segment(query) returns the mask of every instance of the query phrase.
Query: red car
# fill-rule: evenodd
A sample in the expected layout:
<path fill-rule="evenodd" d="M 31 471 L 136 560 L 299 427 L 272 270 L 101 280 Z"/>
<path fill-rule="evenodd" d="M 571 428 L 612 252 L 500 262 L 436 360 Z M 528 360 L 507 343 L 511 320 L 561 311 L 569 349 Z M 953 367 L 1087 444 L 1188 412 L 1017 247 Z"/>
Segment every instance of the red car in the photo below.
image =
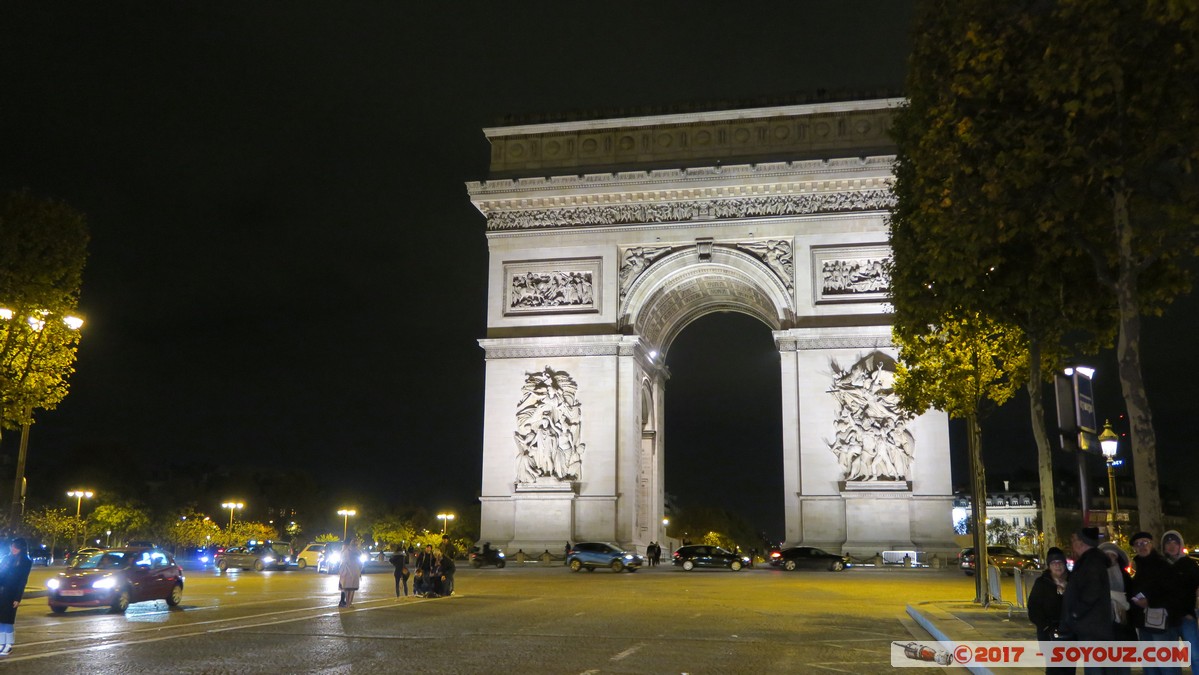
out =
<path fill-rule="evenodd" d="M 47 581 L 49 608 L 56 613 L 64 613 L 68 607 L 109 607 L 113 613 L 124 613 L 129 604 L 146 601 L 165 600 L 169 606 L 177 606 L 181 601 L 184 582 L 183 570 L 166 551 L 155 548 L 130 547 L 106 550 L 83 556 L 78 556 L 65 571 Z"/>

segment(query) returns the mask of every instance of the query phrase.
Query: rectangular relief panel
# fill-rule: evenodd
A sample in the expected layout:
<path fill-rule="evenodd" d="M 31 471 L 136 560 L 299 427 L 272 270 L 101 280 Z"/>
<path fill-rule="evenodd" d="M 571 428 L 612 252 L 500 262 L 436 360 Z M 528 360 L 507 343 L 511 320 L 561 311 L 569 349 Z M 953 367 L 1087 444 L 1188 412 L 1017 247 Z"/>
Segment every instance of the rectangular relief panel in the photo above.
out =
<path fill-rule="evenodd" d="M 595 313 L 600 311 L 601 275 L 602 257 L 592 258 L 521 261 L 505 262 L 503 266 L 504 300 L 504 316 L 536 315 L 558 313 Z"/>
<path fill-rule="evenodd" d="M 889 281 L 885 267 L 891 253 L 886 243 L 848 246 L 812 246 L 812 266 L 814 302 L 818 304 L 857 302 L 875 302 L 886 301 L 889 296 Z"/>

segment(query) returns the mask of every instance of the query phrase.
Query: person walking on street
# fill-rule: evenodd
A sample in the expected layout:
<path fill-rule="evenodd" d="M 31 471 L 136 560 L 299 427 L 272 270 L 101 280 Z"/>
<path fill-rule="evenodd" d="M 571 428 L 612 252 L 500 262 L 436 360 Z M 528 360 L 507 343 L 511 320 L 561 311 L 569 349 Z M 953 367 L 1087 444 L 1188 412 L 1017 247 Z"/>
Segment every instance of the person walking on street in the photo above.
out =
<path fill-rule="evenodd" d="M 17 609 L 21 602 L 31 568 L 32 562 L 27 553 L 27 544 L 23 538 L 17 537 L 11 540 L 9 555 L 0 562 L 0 656 L 6 656 L 11 653 L 15 640 L 14 626 Z"/>
<path fill-rule="evenodd" d="M 401 587 L 403 591 L 403 596 L 408 597 L 408 582 L 410 575 L 410 570 L 408 566 L 408 557 L 401 546 L 390 559 L 390 563 L 394 566 L 395 590 L 396 598 L 400 597 Z"/>
<path fill-rule="evenodd" d="M 342 592 L 342 599 L 339 603 L 340 607 L 352 606 L 354 596 L 359 587 L 362 570 L 362 564 L 360 560 L 360 551 L 355 543 L 350 543 L 344 550 L 339 575 L 339 586 Z"/>
<path fill-rule="evenodd" d="M 1075 558 L 1075 564 L 1064 593 L 1060 633 L 1065 640 L 1088 641 L 1109 641 L 1113 639 L 1113 622 L 1108 569 L 1109 561 L 1106 555 L 1098 549 L 1099 529 L 1087 527 L 1078 529 L 1071 537 L 1071 543 Z M 1102 675 L 1107 669 L 1086 665 L 1083 672 Z"/>
<path fill-rule="evenodd" d="M 1178 616 L 1171 616 L 1170 608 L 1178 602 L 1177 578 L 1167 559 L 1155 550 L 1153 536 L 1147 532 L 1138 532 L 1129 540 L 1136 553 L 1134 560 L 1133 595 L 1130 599 L 1132 604 L 1130 612 L 1140 640 L 1176 643 L 1180 636 Z M 1145 667 L 1145 671 L 1172 674 L 1182 672 L 1179 666 L 1162 666 L 1157 668 Z"/>
<path fill-rule="evenodd" d="M 1069 577 L 1066 556 L 1060 548 L 1052 547 L 1047 554 L 1047 569 L 1034 583 L 1028 599 L 1028 616 L 1031 623 L 1036 627 L 1037 639 L 1041 642 L 1048 642 L 1054 640 L 1061 621 L 1063 600 Z M 1071 675 L 1076 671 L 1073 666 L 1050 666 L 1044 671 L 1049 675 Z M 1042 645 L 1041 650 L 1049 649 L 1048 645 Z"/>
<path fill-rule="evenodd" d="M 569 564 L 569 555 L 572 547 L 569 541 L 565 542 L 564 555 L 564 565 Z"/>
<path fill-rule="evenodd" d="M 1197 615 L 1196 608 L 1199 604 L 1199 564 L 1185 553 L 1185 543 L 1180 533 L 1176 530 L 1169 530 L 1162 537 L 1162 550 L 1174 573 L 1177 590 L 1176 602 L 1174 608 L 1168 611 L 1176 612 L 1179 619 L 1179 631 L 1181 639 L 1189 643 L 1192 673 L 1199 673 L 1199 629 L 1196 622 Z"/>

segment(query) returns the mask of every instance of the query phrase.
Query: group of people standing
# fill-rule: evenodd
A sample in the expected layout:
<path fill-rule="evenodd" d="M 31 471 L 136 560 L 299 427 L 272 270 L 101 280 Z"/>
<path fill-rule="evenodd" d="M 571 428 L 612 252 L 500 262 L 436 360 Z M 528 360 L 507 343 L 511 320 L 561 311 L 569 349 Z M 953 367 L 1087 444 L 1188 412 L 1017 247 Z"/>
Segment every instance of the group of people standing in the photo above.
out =
<path fill-rule="evenodd" d="M 1167 531 L 1160 540 L 1161 552 L 1155 551 L 1155 539 L 1149 532 L 1138 532 L 1129 539 L 1135 555 L 1132 559 L 1114 543 L 1099 543 L 1098 528 L 1081 528 L 1070 537 L 1074 559 L 1073 571 L 1068 571 L 1065 552 L 1055 547 L 1048 550 L 1047 558 L 1048 568 L 1034 583 L 1028 602 L 1029 619 L 1036 627 L 1039 641 L 1149 641 L 1172 642 L 1183 640 L 1189 643 L 1192 670 L 1199 673 L 1199 631 L 1196 608 L 1199 603 L 1199 564 L 1186 555 L 1183 538 L 1176 530 Z M 1083 672 L 1128 673 L 1130 668 L 1088 668 Z M 1046 668 L 1046 673 L 1072 673 L 1076 670 L 1071 666 Z M 1148 672 L 1181 673 L 1178 666 L 1162 666 Z M 1129 575 L 1130 564 L 1136 574 Z"/>
<path fill-rule="evenodd" d="M 406 550 L 400 549 L 389 559 L 394 568 L 396 597 L 409 596 L 408 581 L 412 578 L 412 594 L 423 597 L 440 597 L 452 595 L 454 588 L 454 576 L 456 569 L 452 549 L 448 552 L 442 548 L 435 549 L 428 543 L 423 549 L 418 550 L 411 546 Z"/>

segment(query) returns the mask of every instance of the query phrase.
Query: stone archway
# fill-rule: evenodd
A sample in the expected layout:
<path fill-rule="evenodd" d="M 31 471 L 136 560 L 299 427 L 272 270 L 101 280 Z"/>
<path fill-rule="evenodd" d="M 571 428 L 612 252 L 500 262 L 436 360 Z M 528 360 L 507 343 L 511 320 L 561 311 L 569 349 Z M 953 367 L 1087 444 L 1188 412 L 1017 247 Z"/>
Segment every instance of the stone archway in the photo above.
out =
<path fill-rule="evenodd" d="M 561 550 L 563 541 L 604 540 L 638 548 L 661 538 L 664 441 L 659 429 L 669 376 L 662 364 L 674 338 L 689 324 L 710 312 L 737 311 L 757 318 L 772 329 L 780 354 L 783 415 L 783 478 L 787 541 L 864 554 L 887 549 L 952 550 L 947 428 L 943 415 L 932 414 L 909 420 L 895 413 L 887 384 L 891 349 L 882 262 L 887 257 L 885 209 L 890 202 L 891 157 L 866 153 L 884 143 L 891 100 L 862 102 L 535 125 L 486 130 L 492 143 L 492 180 L 467 185 L 473 202 L 487 218 L 490 252 L 487 357 L 482 489 L 483 539 L 530 553 Z"/>

